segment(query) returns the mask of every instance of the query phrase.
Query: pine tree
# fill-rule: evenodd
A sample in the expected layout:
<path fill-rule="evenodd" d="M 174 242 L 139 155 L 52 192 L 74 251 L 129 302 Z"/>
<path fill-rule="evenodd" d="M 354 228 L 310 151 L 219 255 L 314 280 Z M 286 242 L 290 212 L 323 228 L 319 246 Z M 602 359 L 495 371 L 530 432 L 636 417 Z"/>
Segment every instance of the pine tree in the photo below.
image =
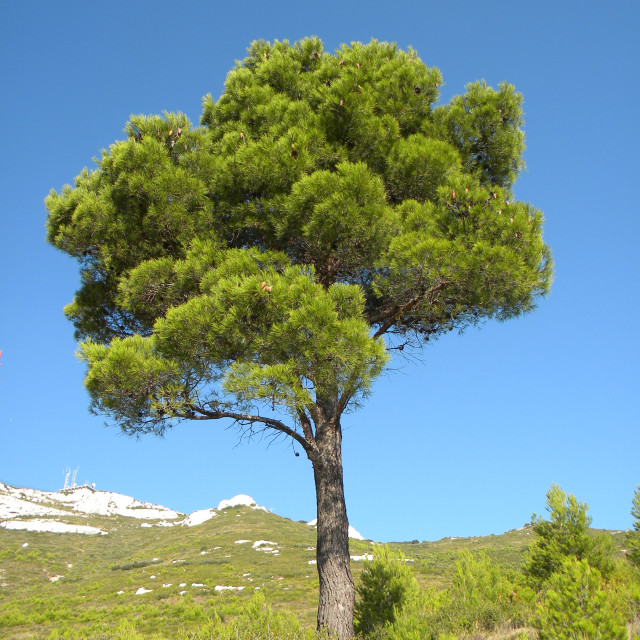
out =
<path fill-rule="evenodd" d="M 357 588 L 357 598 L 355 606 L 356 631 L 364 636 L 369 635 L 376 630 L 380 630 L 395 621 L 396 614 L 400 612 L 406 603 L 418 595 L 419 589 L 417 581 L 401 554 L 393 551 L 386 545 L 382 545 L 375 548 L 375 557 L 366 563 L 360 576 L 361 582 Z"/>
<path fill-rule="evenodd" d="M 606 589 L 599 571 L 591 567 L 586 559 L 578 560 L 574 557 L 568 557 L 563 560 L 561 569 L 552 576 L 543 602 L 539 605 L 536 626 L 538 627 L 540 640 L 627 640 L 628 636 L 624 616 L 615 605 L 615 595 Z"/>
<path fill-rule="evenodd" d="M 499 567 L 492 564 L 491 560 L 483 553 L 475 555 L 468 551 L 464 551 L 457 562 L 450 590 L 451 602 L 448 614 L 450 619 L 455 621 L 456 629 L 468 633 L 492 630 L 509 618 L 509 613 L 516 608 L 513 605 L 513 586 Z"/>
<path fill-rule="evenodd" d="M 560 570 L 566 558 L 585 559 L 607 576 L 614 568 L 612 543 L 609 535 L 589 533 L 589 529 L 592 519 L 588 514 L 588 504 L 579 501 L 572 495 L 568 495 L 558 486 L 553 484 L 547 492 L 546 500 L 549 517 L 548 521 L 534 514 L 533 519 L 533 529 L 535 536 L 523 568 L 524 573 L 538 590 L 549 580 L 552 575 Z"/>
<path fill-rule="evenodd" d="M 640 568 L 640 485 L 638 485 L 634 493 L 631 512 L 634 520 L 632 530 L 627 533 L 627 544 L 628 548 L 627 557 L 633 565 Z"/>
<path fill-rule="evenodd" d="M 388 349 L 419 349 L 425 342 L 491 318 L 506 319 L 529 311 L 550 286 L 551 256 L 542 239 L 542 214 L 532 206 L 514 199 L 511 187 L 522 165 L 521 96 L 507 83 L 495 90 L 479 82 L 446 105 L 435 106 L 442 77 L 437 69 L 426 67 L 411 48 L 405 52 L 388 43 L 352 44 L 329 54 L 316 37 L 295 43 L 254 41 L 246 58 L 234 67 L 218 100 L 206 96 L 200 126 L 194 128 L 183 113 L 130 117 L 125 138 L 104 151 L 95 170 L 81 172 L 74 183 L 47 197 L 49 242 L 78 259 L 83 283 L 65 312 L 76 328 L 94 411 L 104 414 L 127 434 L 160 433 L 183 420 L 232 420 L 248 435 L 260 429 L 287 435 L 300 445 L 313 465 L 317 497 L 318 527 L 317 564 L 320 580 L 318 624 L 348 638 L 353 632 L 354 587 L 349 565 L 348 524 L 344 499 L 341 450 L 343 414 L 363 401 L 388 361 Z"/>

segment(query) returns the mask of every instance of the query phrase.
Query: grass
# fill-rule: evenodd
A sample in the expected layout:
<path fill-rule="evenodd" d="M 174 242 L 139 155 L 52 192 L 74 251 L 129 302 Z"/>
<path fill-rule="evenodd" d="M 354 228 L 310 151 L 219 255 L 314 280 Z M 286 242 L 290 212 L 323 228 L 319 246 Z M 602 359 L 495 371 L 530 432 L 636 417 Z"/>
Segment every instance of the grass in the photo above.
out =
<path fill-rule="evenodd" d="M 94 526 L 108 532 L 105 536 L 27 532 L 0 529 L 0 640 L 25 640 L 33 638 L 146 638 L 211 637 L 210 625 L 232 621 L 244 612 L 256 591 L 264 595 L 275 614 L 293 612 L 303 628 L 315 628 L 318 582 L 315 564 L 308 563 L 315 558 L 315 528 L 246 506 L 223 510 L 218 516 L 196 527 L 141 527 L 142 520 L 120 516 L 82 516 L 71 513 L 64 522 Z M 458 554 L 465 549 L 484 551 L 494 562 L 506 568 L 519 568 L 531 537 L 527 528 L 496 536 L 477 538 L 445 539 L 435 542 L 392 543 L 410 560 L 415 575 L 423 586 L 442 587 L 448 585 Z M 351 555 L 375 553 L 373 542 L 352 540 Z M 276 541 L 278 554 L 251 547 L 256 540 Z M 363 563 L 351 563 L 356 582 Z M 233 590 L 216 590 L 216 586 L 237 587 Z M 495 635 L 495 640 L 512 637 Z M 140 588 L 149 591 L 135 595 Z"/>

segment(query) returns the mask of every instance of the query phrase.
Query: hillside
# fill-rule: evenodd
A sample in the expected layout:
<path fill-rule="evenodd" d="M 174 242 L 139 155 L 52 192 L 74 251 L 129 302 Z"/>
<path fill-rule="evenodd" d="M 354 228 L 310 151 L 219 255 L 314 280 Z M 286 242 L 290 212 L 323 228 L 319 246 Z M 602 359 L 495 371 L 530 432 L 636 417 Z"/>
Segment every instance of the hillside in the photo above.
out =
<path fill-rule="evenodd" d="M 85 637 L 98 637 L 99 633 L 114 628 L 123 620 L 133 621 L 140 633 L 158 632 L 169 637 L 180 629 L 205 622 L 213 610 L 224 619 L 237 613 L 255 591 L 261 591 L 273 608 L 295 612 L 306 626 L 314 626 L 318 581 L 315 566 L 315 529 L 304 522 L 295 522 L 256 506 L 252 499 L 244 495 L 220 503 L 217 509 L 202 510 L 187 516 L 166 508 L 89 487 L 78 487 L 54 493 L 9 487 L 0 483 L 0 639 L 46 638 L 51 631 L 73 631 Z M 477 538 L 448 538 L 435 542 L 392 543 L 406 556 L 421 584 L 446 585 L 457 556 L 462 549 L 482 550 L 502 566 L 518 568 L 529 542 L 529 527 L 499 535 Z M 373 541 L 351 539 L 352 565 L 356 581 L 365 556 L 376 553 Z"/>

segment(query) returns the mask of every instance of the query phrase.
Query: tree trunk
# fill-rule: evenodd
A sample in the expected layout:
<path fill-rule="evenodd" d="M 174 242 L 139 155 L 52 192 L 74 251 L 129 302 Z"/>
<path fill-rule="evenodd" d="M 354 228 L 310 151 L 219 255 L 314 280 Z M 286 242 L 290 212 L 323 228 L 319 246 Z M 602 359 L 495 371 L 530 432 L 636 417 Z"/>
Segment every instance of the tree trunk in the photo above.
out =
<path fill-rule="evenodd" d="M 353 621 L 355 592 L 350 565 L 348 522 L 344 494 L 341 449 L 341 431 L 339 423 L 333 421 L 317 432 L 318 456 L 314 456 L 313 463 L 317 503 L 317 568 L 319 576 L 318 630 L 326 629 L 343 639 L 354 637 L 354 626 Z"/>

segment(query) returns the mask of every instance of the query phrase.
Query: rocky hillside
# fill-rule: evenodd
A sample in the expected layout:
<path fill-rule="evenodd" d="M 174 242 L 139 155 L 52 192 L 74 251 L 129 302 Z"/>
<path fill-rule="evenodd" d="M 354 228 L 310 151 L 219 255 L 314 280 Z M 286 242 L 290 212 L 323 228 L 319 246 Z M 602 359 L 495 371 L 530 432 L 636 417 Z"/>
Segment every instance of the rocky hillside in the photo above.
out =
<path fill-rule="evenodd" d="M 200 629 L 214 614 L 228 620 L 244 608 L 252 594 L 259 590 L 273 608 L 294 612 L 305 626 L 314 627 L 318 584 L 315 562 L 315 529 L 307 522 L 295 522 L 268 511 L 243 494 L 221 502 L 216 509 L 205 509 L 188 515 L 129 497 L 85 486 L 50 492 L 15 488 L 0 483 L 0 640 L 38 638 L 106 639 L 125 622 L 144 637 L 174 638 L 181 629 Z M 434 542 L 391 543 L 402 551 L 420 583 L 436 587 L 448 584 L 457 558 L 462 550 L 482 551 L 501 566 L 518 568 L 531 538 L 529 526 L 500 535 L 469 538 L 447 538 Z M 365 559 L 375 556 L 376 545 L 355 533 L 351 541 L 352 567 L 356 581 Z"/>
<path fill-rule="evenodd" d="M 67 629 L 88 634 L 116 625 L 124 618 L 137 620 L 143 630 L 170 632 L 194 619 L 205 620 L 214 610 L 221 615 L 229 614 L 253 592 L 263 589 L 272 605 L 295 609 L 302 620 L 311 624 L 315 613 L 317 585 L 314 523 L 300 523 L 275 515 L 244 494 L 221 502 L 217 507 L 186 514 L 115 493 L 84 486 L 53 492 L 16 488 L 0 483 L 0 638 L 44 637 L 53 630 Z M 352 529 L 354 564 L 370 555 L 371 545 Z"/>

